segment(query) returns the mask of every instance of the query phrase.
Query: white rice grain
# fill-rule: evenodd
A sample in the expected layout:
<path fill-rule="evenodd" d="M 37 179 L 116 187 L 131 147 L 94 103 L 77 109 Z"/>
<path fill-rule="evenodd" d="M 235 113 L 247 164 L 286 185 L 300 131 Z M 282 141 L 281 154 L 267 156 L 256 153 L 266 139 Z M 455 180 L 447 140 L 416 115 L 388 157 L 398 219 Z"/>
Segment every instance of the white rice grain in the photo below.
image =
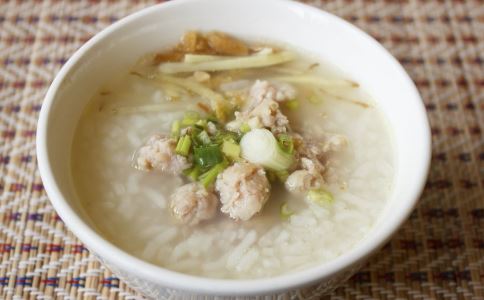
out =
<path fill-rule="evenodd" d="M 290 219 L 291 224 L 297 227 L 308 227 L 315 226 L 317 223 L 317 221 L 313 218 L 305 216 L 296 215 L 292 215 Z"/>
<path fill-rule="evenodd" d="M 244 239 L 234 248 L 232 252 L 229 256 L 226 264 L 228 268 L 233 268 L 237 263 L 240 259 L 242 255 L 246 252 L 249 247 L 255 242 L 257 238 L 257 234 L 255 230 L 251 230 L 251 231 L 247 233 Z"/>
<path fill-rule="evenodd" d="M 152 189 L 146 189 L 143 191 L 145 196 L 154 204 L 160 208 L 163 209 L 165 209 L 167 205 L 165 196 L 162 194 Z"/>
<path fill-rule="evenodd" d="M 279 235 L 278 235 L 274 241 L 277 244 L 285 242 L 289 240 L 290 236 L 290 233 L 286 230 L 282 230 L 284 231 L 281 231 Z"/>
<path fill-rule="evenodd" d="M 128 177 L 128 180 L 126 185 L 126 189 L 127 193 L 132 194 L 137 194 L 139 193 L 139 189 L 141 176 L 131 175 L 133 176 Z"/>
<path fill-rule="evenodd" d="M 236 266 L 235 268 L 238 272 L 242 273 L 248 271 L 254 264 L 258 258 L 259 256 L 259 251 L 256 249 L 252 248 L 243 256 L 242 256 L 239 262 Z"/>
<path fill-rule="evenodd" d="M 134 208 L 132 204 L 132 199 L 126 198 L 122 198 L 121 202 L 116 209 L 118 214 L 122 217 L 124 222 L 129 222 L 134 219 L 134 217 L 137 211 Z"/>

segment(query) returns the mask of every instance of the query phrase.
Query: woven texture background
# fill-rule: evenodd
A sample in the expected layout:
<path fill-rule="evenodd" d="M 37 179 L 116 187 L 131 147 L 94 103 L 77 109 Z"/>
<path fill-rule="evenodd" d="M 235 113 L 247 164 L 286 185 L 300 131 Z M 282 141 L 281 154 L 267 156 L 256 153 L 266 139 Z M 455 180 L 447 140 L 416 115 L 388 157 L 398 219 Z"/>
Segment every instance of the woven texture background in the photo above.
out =
<path fill-rule="evenodd" d="M 333 1 L 305 1 L 345 18 L 371 34 L 399 59 L 417 85 L 425 102 L 432 127 L 433 147 L 432 169 L 424 194 L 417 208 L 401 230 L 364 268 L 333 294 L 332 299 L 484 299 L 484 95 L 483 57 L 484 53 L 484 2 L 473 0 L 420 0 L 400 1 L 337 0 Z M 0 299 L 72 299 L 85 297 L 91 299 L 142 299 L 101 265 L 65 227 L 50 205 L 37 170 L 35 151 L 36 122 L 45 92 L 56 73 L 75 50 L 92 36 L 119 18 L 153 4 L 157 1 L 102 0 L 78 1 L 0 1 Z"/>

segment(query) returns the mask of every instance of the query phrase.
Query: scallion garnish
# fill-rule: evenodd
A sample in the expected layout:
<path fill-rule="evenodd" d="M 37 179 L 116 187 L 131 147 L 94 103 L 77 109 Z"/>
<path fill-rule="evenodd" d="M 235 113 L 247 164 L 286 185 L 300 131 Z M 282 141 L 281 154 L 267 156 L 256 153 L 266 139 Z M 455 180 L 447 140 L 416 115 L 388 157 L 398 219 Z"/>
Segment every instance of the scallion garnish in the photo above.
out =
<path fill-rule="evenodd" d="M 185 175 L 192 180 L 195 181 L 198 179 L 200 172 L 200 168 L 198 166 L 194 166 L 194 167 L 187 169 L 183 171 L 184 175 Z"/>
<path fill-rule="evenodd" d="M 271 170 L 278 171 L 286 170 L 294 163 L 294 156 L 286 151 L 282 150 L 273 134 L 268 129 L 254 129 L 243 136 L 240 144 L 242 157 L 250 162 L 260 165 Z"/>
<path fill-rule="evenodd" d="M 180 138 L 176 146 L 175 152 L 180 155 L 185 156 L 186 156 L 189 154 L 191 143 L 191 139 L 188 135 L 184 135 L 184 136 Z"/>
<path fill-rule="evenodd" d="M 211 143 L 211 142 L 210 138 L 207 132 L 203 130 L 197 136 L 197 138 L 202 144 L 207 145 Z"/>
<path fill-rule="evenodd" d="M 180 128 L 181 130 L 180 122 L 181 121 L 177 120 L 173 122 L 171 128 L 171 136 L 175 138 L 178 138 L 180 134 Z"/>
<path fill-rule="evenodd" d="M 225 140 L 222 145 L 222 152 L 229 158 L 233 161 L 237 161 L 240 160 L 240 146 L 236 143 L 233 141 L 229 140 Z"/>
<path fill-rule="evenodd" d="M 221 144 L 225 141 L 231 141 L 236 142 L 239 140 L 239 136 L 237 133 L 229 131 L 223 131 L 221 130 L 217 132 L 217 133 L 214 140 L 216 143 Z"/>
<path fill-rule="evenodd" d="M 203 186 L 208 187 L 215 181 L 219 173 L 223 171 L 227 166 L 227 162 L 224 161 L 220 163 L 212 167 L 212 168 L 198 177 L 199 181 Z"/>
<path fill-rule="evenodd" d="M 278 140 L 279 145 L 283 151 L 284 151 L 290 154 L 293 154 L 294 150 L 294 145 L 293 138 L 290 136 L 286 134 L 279 134 L 277 138 Z"/>
<path fill-rule="evenodd" d="M 194 124 L 200 127 L 201 128 L 205 129 L 207 126 L 207 120 L 205 119 L 201 119 L 199 120 Z"/>
<path fill-rule="evenodd" d="M 203 169 L 209 168 L 223 161 L 223 156 L 218 145 L 205 145 L 198 147 L 194 148 L 194 162 L 198 165 Z"/>

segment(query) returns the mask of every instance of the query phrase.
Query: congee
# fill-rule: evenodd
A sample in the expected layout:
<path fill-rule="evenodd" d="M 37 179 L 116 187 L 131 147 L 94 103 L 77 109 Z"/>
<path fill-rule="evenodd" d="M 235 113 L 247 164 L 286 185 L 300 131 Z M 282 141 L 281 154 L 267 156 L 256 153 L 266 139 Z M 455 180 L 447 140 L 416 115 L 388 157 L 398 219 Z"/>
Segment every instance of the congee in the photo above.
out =
<path fill-rule="evenodd" d="M 216 278 L 252 278 L 269 277 L 321 264 L 340 255 L 365 238 L 376 222 L 392 189 L 394 162 L 390 130 L 377 106 L 358 84 L 330 65 L 294 48 L 266 43 L 249 43 L 220 32 L 187 32 L 173 48 L 143 56 L 132 68 L 101 87 L 81 116 L 72 146 L 72 176 L 77 193 L 85 211 L 100 234 L 125 251 L 146 261 L 178 272 Z"/>

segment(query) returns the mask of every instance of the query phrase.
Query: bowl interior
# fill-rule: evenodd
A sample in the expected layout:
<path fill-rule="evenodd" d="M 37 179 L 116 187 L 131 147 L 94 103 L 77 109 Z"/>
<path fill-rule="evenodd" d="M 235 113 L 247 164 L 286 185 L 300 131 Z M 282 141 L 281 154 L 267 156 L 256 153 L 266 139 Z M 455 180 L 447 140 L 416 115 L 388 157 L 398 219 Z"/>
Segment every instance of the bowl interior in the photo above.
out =
<path fill-rule="evenodd" d="M 359 245 L 333 262 L 300 276 L 291 282 L 280 281 L 268 289 L 294 285 L 328 275 L 366 255 L 385 240 L 407 216 L 421 191 L 426 175 L 429 159 L 429 129 L 421 100 L 413 84 L 401 67 L 379 44 L 349 24 L 329 14 L 290 1 L 259 1 L 255 0 L 229 1 L 220 0 L 204 1 L 183 0 L 150 8 L 121 21 L 96 36 L 77 52 L 64 67 L 50 89 L 43 107 L 39 124 L 39 158 L 41 170 L 47 191 L 56 191 L 54 196 L 50 193 L 52 201 L 67 224 L 95 251 L 102 252 L 83 233 L 79 233 L 75 223 L 65 219 L 70 216 L 64 209 L 70 207 L 88 224 L 88 218 L 82 211 L 70 180 L 70 151 L 75 127 L 86 104 L 102 84 L 114 75 L 124 71 L 136 61 L 141 55 L 176 43 L 181 34 L 189 29 L 206 30 L 219 30 L 251 39 L 282 42 L 311 53 L 337 67 L 361 84 L 371 95 L 388 119 L 393 132 L 396 152 L 396 169 L 394 189 L 384 211 L 370 235 Z"/>

